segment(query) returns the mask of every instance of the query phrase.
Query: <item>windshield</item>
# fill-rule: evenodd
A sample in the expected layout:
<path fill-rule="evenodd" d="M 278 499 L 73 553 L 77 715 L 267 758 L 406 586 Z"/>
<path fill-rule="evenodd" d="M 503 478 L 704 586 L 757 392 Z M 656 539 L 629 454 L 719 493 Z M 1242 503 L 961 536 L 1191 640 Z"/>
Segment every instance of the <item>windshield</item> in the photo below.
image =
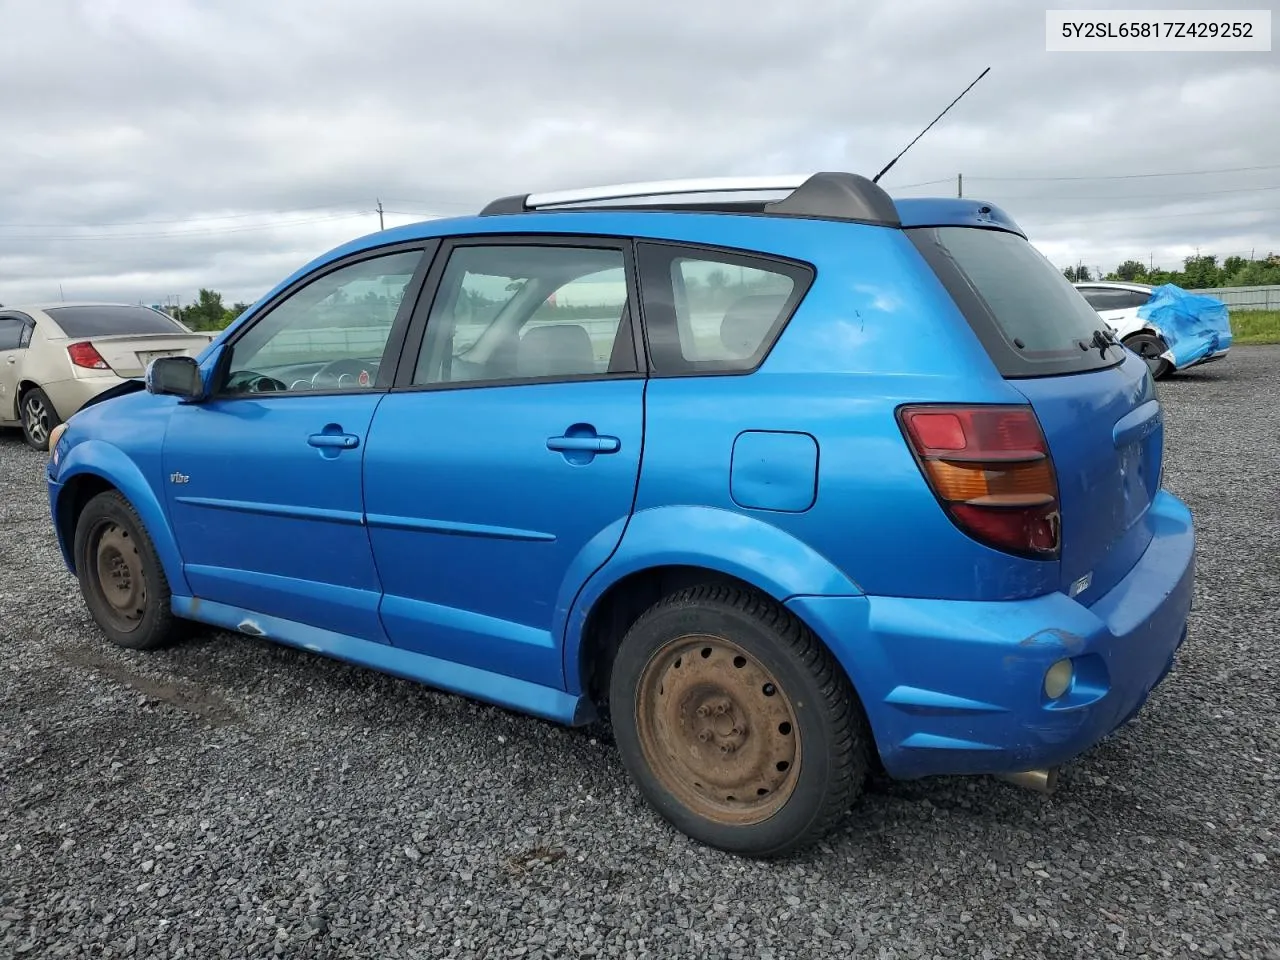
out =
<path fill-rule="evenodd" d="M 160 334 L 183 335 L 189 332 L 173 320 L 160 312 L 145 307 L 124 305 L 104 305 L 100 306 L 82 306 L 52 307 L 45 311 L 68 338 L 87 338 L 123 335 L 149 335 Z"/>
<path fill-rule="evenodd" d="M 1063 274 L 1024 238 L 1006 231 L 971 227 L 929 227 L 907 231 L 967 319 L 1005 377 L 1041 376 L 1094 370 L 1121 362 L 1125 353 L 1119 345 L 1095 345 L 1095 332 L 1104 327 L 1096 312 Z"/>

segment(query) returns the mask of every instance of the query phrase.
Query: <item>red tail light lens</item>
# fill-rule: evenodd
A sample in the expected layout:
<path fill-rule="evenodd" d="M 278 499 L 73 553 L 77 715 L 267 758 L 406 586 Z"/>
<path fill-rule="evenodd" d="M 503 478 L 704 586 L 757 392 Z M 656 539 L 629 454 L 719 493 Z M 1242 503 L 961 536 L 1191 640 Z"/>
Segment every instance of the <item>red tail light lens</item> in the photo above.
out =
<path fill-rule="evenodd" d="M 1029 407 L 923 405 L 900 408 L 900 424 L 930 486 L 955 524 L 978 541 L 1004 551 L 1040 559 L 1056 559 L 1060 548 L 1059 495 L 1052 460 L 1035 414 Z"/>
<path fill-rule="evenodd" d="M 83 368 L 104 370 L 110 367 L 93 345 L 86 342 L 70 344 L 67 348 L 72 364 Z"/>

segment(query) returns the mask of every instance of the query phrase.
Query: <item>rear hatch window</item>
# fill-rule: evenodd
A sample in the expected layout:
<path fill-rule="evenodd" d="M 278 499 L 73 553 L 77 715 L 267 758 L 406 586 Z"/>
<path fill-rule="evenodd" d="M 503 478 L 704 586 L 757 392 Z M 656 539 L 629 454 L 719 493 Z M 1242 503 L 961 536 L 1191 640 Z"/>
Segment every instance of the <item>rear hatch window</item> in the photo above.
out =
<path fill-rule="evenodd" d="M 82 306 L 52 307 L 45 311 L 55 322 L 68 338 L 88 338 L 133 335 L 152 335 L 156 334 L 181 335 L 189 332 L 165 314 L 148 308 L 125 305 L 105 305 L 101 306 Z"/>
<path fill-rule="evenodd" d="M 969 321 L 996 366 L 1005 378 L 1030 377 L 1082 372 L 1112 366 L 1121 361 L 1124 351 L 1114 345 L 1104 350 L 1094 344 L 1095 332 L 1105 327 L 1098 315 L 1064 275 L 1024 238 L 1005 231 L 981 228 L 944 226 L 912 229 L 906 231 Z"/>

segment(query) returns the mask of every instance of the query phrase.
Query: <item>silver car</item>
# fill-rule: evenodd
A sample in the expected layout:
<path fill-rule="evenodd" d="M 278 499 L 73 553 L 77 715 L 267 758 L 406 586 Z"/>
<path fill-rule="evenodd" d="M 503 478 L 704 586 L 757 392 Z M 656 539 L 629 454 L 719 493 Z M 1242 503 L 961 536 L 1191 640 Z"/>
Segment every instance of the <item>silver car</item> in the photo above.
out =
<path fill-rule="evenodd" d="M 47 450 L 50 432 L 96 395 L 128 379 L 141 377 L 152 358 L 182 354 L 194 356 L 210 342 L 214 334 L 195 332 L 160 311 L 145 306 L 107 303 L 57 303 L 0 308 L 0 426 L 21 426 L 26 442 L 35 449 Z"/>

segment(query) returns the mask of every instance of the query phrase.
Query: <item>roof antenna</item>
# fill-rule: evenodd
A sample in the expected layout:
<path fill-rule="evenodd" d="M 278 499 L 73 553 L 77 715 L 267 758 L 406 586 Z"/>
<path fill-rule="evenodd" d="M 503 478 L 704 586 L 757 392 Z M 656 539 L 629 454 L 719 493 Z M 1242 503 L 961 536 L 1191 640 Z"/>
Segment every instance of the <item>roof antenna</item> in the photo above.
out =
<path fill-rule="evenodd" d="M 900 158 L 970 90 L 992 69 L 988 67 L 958 96 L 895 157 L 872 179 L 873 183 L 878 182 L 880 178 L 892 168 Z"/>

